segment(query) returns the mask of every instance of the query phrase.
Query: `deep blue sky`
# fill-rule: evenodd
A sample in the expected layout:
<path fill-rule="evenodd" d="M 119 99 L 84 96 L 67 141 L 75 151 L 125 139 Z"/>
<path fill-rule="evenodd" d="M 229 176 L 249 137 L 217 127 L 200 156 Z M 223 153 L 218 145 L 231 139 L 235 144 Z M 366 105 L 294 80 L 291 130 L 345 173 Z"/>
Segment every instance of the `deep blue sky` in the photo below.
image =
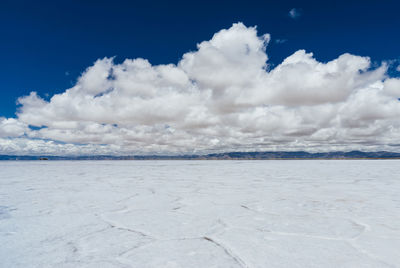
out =
<path fill-rule="evenodd" d="M 375 63 L 384 60 L 400 60 L 400 34 L 400 1 L 391 0 L 373 1 L 225 1 L 94 1 L 4 1 L 0 2 L 0 51 L 1 55 L 0 116 L 13 117 L 16 110 L 15 99 L 32 91 L 37 91 L 42 97 L 63 91 L 72 86 L 79 74 L 99 58 L 116 56 L 116 63 L 124 59 L 140 57 L 149 59 L 152 64 L 169 63 L 177 63 L 183 53 L 195 49 L 198 42 L 210 39 L 213 34 L 223 28 L 228 28 L 235 22 L 241 21 L 248 26 L 258 25 L 259 34 L 268 33 L 272 34 L 272 41 L 267 49 L 271 63 L 278 64 L 284 58 L 299 49 L 305 49 L 321 61 L 328 61 L 345 52 L 365 56 L 370 56 Z M 289 18 L 288 13 L 293 7 L 301 10 L 301 16 L 296 20 Z M 276 38 L 288 40 L 282 44 L 274 44 Z M 399 75 L 394 70 L 392 75 Z"/>

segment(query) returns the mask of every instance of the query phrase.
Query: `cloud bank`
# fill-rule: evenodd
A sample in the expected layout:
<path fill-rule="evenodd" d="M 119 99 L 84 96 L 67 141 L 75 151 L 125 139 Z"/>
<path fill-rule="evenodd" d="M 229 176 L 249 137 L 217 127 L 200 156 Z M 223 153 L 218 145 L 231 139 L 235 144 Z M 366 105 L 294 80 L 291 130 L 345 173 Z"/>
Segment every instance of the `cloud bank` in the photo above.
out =
<path fill-rule="evenodd" d="M 126 59 L 122 64 L 115 64 L 112 58 L 99 59 L 81 75 L 73 87 L 53 96 L 47 102 L 34 92 L 18 99 L 19 105 L 16 118 L 0 118 L 0 154 L 49 154 L 62 155 L 95 154 L 164 154 L 203 153 L 221 151 L 299 150 L 316 151 L 347 150 L 358 149 L 399 151 L 400 123 L 400 79 L 388 77 L 385 62 L 376 68 L 371 68 L 371 60 L 367 57 L 344 54 L 329 62 L 320 62 L 304 50 L 299 50 L 272 69 L 268 64 L 267 45 L 270 39 L 269 34 L 258 36 L 256 28 L 237 23 L 230 28 L 219 31 L 212 38 L 197 45 L 197 50 L 184 54 L 178 64 L 152 65 L 145 59 Z"/>

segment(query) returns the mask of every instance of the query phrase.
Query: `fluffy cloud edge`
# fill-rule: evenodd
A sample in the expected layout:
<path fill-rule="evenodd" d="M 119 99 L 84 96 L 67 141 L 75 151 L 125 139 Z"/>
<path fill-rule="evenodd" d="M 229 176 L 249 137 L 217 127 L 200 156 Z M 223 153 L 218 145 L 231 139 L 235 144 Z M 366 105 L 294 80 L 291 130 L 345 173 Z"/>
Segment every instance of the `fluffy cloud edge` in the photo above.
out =
<path fill-rule="evenodd" d="M 400 133 L 400 125 L 397 119 L 400 114 L 400 79 L 387 77 L 387 63 L 372 69 L 370 58 L 346 54 L 325 63 L 317 61 L 312 54 L 302 50 L 295 52 L 274 68 L 269 68 L 266 50 L 270 38 L 269 34 L 258 35 L 256 27 L 247 27 L 241 23 L 235 23 L 231 28 L 218 31 L 210 40 L 199 43 L 196 51 L 185 53 L 177 64 L 152 65 L 145 59 L 126 59 L 122 64 L 115 64 L 112 58 L 99 59 L 81 75 L 73 87 L 60 94 L 54 94 L 48 102 L 33 92 L 27 96 L 19 98 L 20 105 L 16 118 L 0 118 L 0 154 L 44 154 L 59 155 L 104 154 L 120 155 L 137 154 L 177 154 L 231 151 L 294 150 L 321 151 L 344 150 L 383 150 L 398 151 L 397 137 Z"/>

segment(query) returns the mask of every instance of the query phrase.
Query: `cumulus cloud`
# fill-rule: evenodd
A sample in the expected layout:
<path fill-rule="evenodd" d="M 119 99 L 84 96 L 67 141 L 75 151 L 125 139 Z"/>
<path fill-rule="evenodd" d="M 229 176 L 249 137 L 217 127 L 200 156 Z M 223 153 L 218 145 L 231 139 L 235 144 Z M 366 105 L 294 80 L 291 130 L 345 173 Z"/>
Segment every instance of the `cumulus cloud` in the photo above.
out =
<path fill-rule="evenodd" d="M 289 12 L 289 14 L 288 14 L 290 18 L 295 19 L 299 18 L 301 15 L 301 10 L 296 8 L 292 8 Z"/>
<path fill-rule="evenodd" d="M 28 130 L 28 126 L 24 123 L 17 120 L 17 119 L 12 118 L 6 119 L 8 118 L 1 118 L 0 116 L 0 138 L 7 138 L 23 136 Z"/>
<path fill-rule="evenodd" d="M 17 118 L 0 119 L 0 152 L 10 154 L 136 154 L 157 153 L 161 154 L 202 153 L 221 151 L 299 150 L 320 151 L 359 149 L 399 151 L 397 142 L 400 132 L 399 116 L 400 112 L 400 79 L 386 77 L 387 65 L 383 64 L 377 68 L 372 68 L 370 58 L 344 54 L 329 62 L 318 62 L 311 53 L 299 50 L 272 69 L 269 65 L 266 50 L 270 38 L 268 34 L 258 36 L 256 28 L 237 23 L 230 28 L 219 31 L 208 41 L 198 43 L 197 50 L 184 54 L 177 64 L 153 65 L 145 59 L 127 59 L 120 64 L 115 64 L 112 58 L 99 59 L 82 73 L 75 85 L 60 94 L 56 94 L 46 101 L 34 92 L 20 98 Z"/>

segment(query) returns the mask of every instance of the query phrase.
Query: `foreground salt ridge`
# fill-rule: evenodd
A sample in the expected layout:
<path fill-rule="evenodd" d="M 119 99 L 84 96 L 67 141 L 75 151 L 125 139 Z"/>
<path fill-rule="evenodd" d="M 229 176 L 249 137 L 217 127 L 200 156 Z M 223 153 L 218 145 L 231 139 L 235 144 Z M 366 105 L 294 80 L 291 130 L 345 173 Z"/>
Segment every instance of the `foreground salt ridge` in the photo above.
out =
<path fill-rule="evenodd" d="M 314 160 L 310 161 L 158 161 L 0 162 L 0 267 L 399 267 L 400 229 L 400 174 L 397 160 L 377 161 L 333 161 Z"/>

